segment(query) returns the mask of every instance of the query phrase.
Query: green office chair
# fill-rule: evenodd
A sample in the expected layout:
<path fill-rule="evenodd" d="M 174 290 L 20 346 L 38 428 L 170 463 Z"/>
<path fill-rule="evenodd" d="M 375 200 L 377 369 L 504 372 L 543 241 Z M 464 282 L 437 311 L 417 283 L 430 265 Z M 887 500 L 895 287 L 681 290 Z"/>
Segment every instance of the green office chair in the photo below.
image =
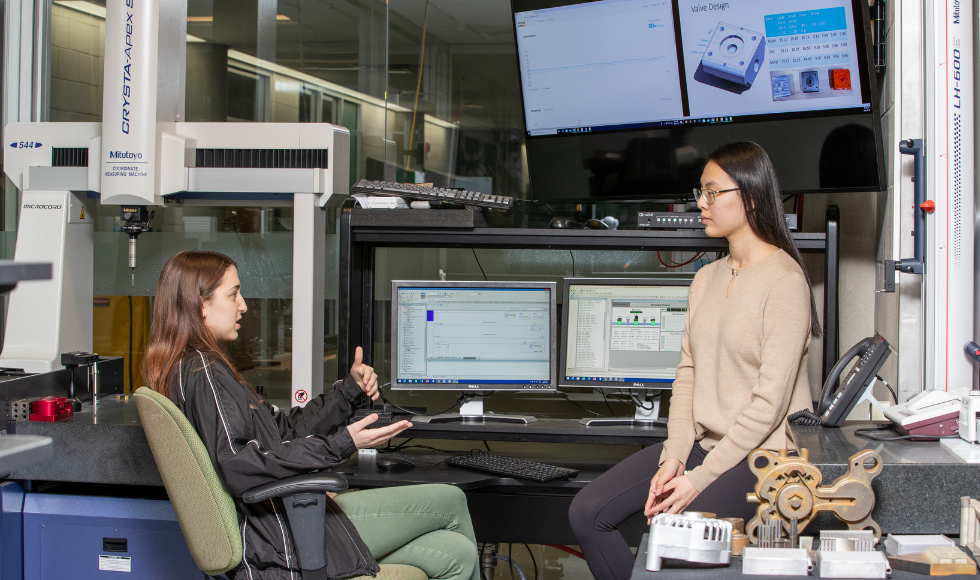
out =
<path fill-rule="evenodd" d="M 243 546 L 234 501 L 216 474 L 207 451 L 193 427 L 179 409 L 166 397 L 146 387 L 140 387 L 134 395 L 141 421 L 153 455 L 189 549 L 197 565 L 206 575 L 217 576 L 237 566 L 243 559 Z M 242 496 L 245 503 L 257 503 L 275 497 L 284 497 L 288 522 L 304 580 L 326 577 L 324 545 L 325 511 L 324 491 L 339 492 L 347 488 L 347 480 L 338 474 L 326 473 L 313 473 L 288 478 L 251 489 Z M 416 567 L 401 565 L 383 565 L 374 580 L 428 580 L 424 572 Z"/>

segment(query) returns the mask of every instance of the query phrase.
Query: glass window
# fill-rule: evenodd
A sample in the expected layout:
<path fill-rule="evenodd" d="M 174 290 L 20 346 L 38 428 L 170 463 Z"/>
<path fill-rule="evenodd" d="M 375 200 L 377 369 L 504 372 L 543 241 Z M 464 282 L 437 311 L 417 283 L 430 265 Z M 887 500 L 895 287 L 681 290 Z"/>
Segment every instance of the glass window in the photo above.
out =
<path fill-rule="evenodd" d="M 367 1 L 325 3 L 311 0 L 265 3 L 234 0 L 189 0 L 187 20 L 185 120 L 213 122 L 326 122 L 345 126 L 351 133 L 350 181 L 367 178 L 431 183 L 523 198 L 527 191 L 521 106 L 511 13 L 508 0 L 479 0 L 463 3 L 450 0 L 410 0 L 391 4 Z M 290 345 L 291 207 L 211 207 L 176 203 L 155 209 L 151 232 L 139 237 L 139 268 L 132 274 L 125 264 L 125 236 L 120 233 L 117 207 L 99 207 L 96 240 L 96 294 L 125 303 L 124 317 L 96 323 L 95 336 L 111 337 L 113 351 L 133 360 L 134 381 L 138 381 L 138 352 L 149 323 L 129 311 L 129 301 L 148 311 L 161 265 L 172 253 L 187 248 L 217 249 L 238 260 L 249 309 L 234 356 L 251 382 L 265 385 L 280 403 L 288 401 Z M 55 0 L 52 14 L 51 121 L 97 121 L 101 120 L 105 2 Z M 563 275 L 570 256 L 481 251 L 477 255 L 452 252 L 442 259 L 442 273 L 455 280 L 480 274 L 478 264 L 495 271 L 497 276 L 524 278 L 545 268 L 551 277 Z M 336 378 L 337 286 L 338 212 L 328 214 L 325 379 Z M 405 249 L 398 259 L 421 264 L 427 253 Z M 125 327 L 122 335 L 98 328 L 99 324 Z"/>

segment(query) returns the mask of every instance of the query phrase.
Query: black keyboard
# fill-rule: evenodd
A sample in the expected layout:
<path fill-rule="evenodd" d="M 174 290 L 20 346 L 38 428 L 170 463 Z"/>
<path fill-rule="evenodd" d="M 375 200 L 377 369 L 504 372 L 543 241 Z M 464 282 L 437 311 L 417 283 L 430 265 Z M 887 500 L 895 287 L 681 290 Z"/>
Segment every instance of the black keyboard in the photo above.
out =
<path fill-rule="evenodd" d="M 477 192 L 426 186 L 415 184 L 409 184 L 380 181 L 371 181 L 362 179 L 352 187 L 353 193 L 376 196 L 390 196 L 405 197 L 419 200 L 449 202 L 459 204 L 508 210 L 514 208 L 514 197 L 490 195 Z"/>
<path fill-rule="evenodd" d="M 454 466 L 521 479 L 527 479 L 541 483 L 553 480 L 570 478 L 576 476 L 580 471 L 572 469 L 501 456 L 480 453 L 476 454 L 455 456 L 448 459 L 446 463 Z"/>

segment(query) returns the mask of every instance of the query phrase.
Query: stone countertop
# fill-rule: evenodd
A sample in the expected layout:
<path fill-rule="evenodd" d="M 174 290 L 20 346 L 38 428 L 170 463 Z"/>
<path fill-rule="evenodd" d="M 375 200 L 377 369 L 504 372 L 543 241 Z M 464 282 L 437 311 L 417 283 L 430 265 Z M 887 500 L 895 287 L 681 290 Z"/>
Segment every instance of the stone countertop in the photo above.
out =
<path fill-rule="evenodd" d="M 845 472 L 848 458 L 861 449 L 875 449 L 881 456 L 885 469 L 872 483 L 877 497 L 874 517 L 886 533 L 959 533 L 959 498 L 964 495 L 980 499 L 980 466 L 964 463 L 936 442 L 870 441 L 854 436 L 854 429 L 868 424 L 851 424 L 839 429 L 793 426 L 800 445 L 810 451 L 810 461 L 822 469 L 824 485 L 830 483 Z M 45 481 L 161 486 L 161 480 L 142 429 L 134 400 L 113 396 L 102 399 L 95 410 L 88 404 L 68 423 L 17 422 L 16 434 L 49 436 L 54 440 L 54 457 L 44 463 L 14 472 L 9 478 Z M 357 456 L 333 470 L 350 474 L 352 486 L 370 487 L 433 481 L 455 483 L 467 489 L 486 487 L 531 490 L 535 488 L 563 488 L 567 494 L 587 484 L 610 467 L 613 461 L 557 456 L 536 450 L 525 453 L 526 458 L 581 469 L 580 476 L 570 481 L 529 485 L 515 480 L 452 468 L 440 463 L 445 456 L 404 455 L 421 459 L 422 468 L 397 474 L 383 473 L 358 463 Z M 459 439 L 558 442 L 575 441 L 581 431 L 594 440 L 598 432 L 572 420 L 549 419 L 527 426 L 507 424 L 495 425 L 439 425 L 442 439 L 457 434 Z M 651 443 L 664 438 L 666 429 L 657 427 L 645 430 L 626 427 L 601 427 L 601 436 L 631 444 Z M 836 522 L 832 516 L 820 516 L 814 526 L 832 528 Z M 425 428 L 411 435 L 420 438 L 434 438 Z"/>

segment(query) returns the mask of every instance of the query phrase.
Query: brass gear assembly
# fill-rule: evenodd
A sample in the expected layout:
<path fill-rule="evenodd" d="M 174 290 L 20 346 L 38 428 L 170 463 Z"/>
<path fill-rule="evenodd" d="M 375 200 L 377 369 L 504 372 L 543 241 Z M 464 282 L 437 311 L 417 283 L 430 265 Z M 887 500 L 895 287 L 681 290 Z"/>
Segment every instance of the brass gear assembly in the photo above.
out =
<path fill-rule="evenodd" d="M 777 454 L 764 449 L 757 449 L 748 455 L 749 466 L 758 479 L 754 493 L 747 494 L 747 502 L 759 504 L 756 515 L 746 525 L 746 533 L 754 545 L 759 543 L 757 528 L 771 522 L 779 522 L 784 532 L 795 539 L 819 512 L 831 512 L 852 530 L 872 529 L 877 541 L 881 535 L 880 527 L 870 516 L 875 503 L 875 495 L 870 483 L 882 471 L 882 460 L 878 453 L 869 449 L 858 452 L 849 459 L 847 472 L 829 485 L 821 485 L 822 475 L 819 469 L 808 461 L 808 449 L 800 449 L 798 457 L 790 456 L 785 449 Z"/>

